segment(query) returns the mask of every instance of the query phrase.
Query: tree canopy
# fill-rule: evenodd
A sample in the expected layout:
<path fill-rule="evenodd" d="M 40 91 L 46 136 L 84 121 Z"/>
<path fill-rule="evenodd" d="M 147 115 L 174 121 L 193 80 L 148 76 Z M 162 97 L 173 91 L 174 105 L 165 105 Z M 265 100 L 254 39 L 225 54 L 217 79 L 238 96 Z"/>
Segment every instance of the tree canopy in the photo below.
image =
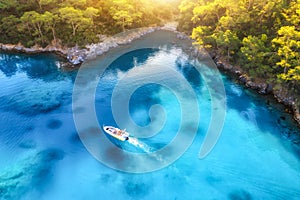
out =
<path fill-rule="evenodd" d="M 179 6 L 180 12 L 179 29 L 188 33 L 201 45 L 211 51 L 215 51 L 218 55 L 222 55 L 230 62 L 239 66 L 253 78 L 261 79 L 276 86 L 281 90 L 285 90 L 296 95 L 300 95 L 300 0 L 274 0 L 272 1 L 258 0 L 183 0 Z"/>
<path fill-rule="evenodd" d="M 99 37 L 96 35 L 103 34 L 114 34 L 129 29 L 152 25 L 158 25 L 171 19 L 177 11 L 178 2 L 177 0 L 168 3 L 157 0 L 147 1 L 149 0 L 57 0 L 0 0 L 0 30 L 3 35 L 0 39 L 0 43 L 11 43 L 15 44 L 20 42 L 26 46 L 40 45 L 45 46 L 53 41 L 60 42 L 64 45 L 83 45 L 88 43 L 97 42 Z"/>

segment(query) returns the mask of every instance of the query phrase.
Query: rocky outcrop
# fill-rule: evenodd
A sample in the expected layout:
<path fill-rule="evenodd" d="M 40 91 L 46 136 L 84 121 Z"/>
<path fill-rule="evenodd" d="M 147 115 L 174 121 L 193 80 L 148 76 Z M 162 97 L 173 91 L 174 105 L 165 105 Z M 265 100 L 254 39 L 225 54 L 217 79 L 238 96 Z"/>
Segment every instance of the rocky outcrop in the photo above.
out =
<path fill-rule="evenodd" d="M 117 47 L 121 45 L 125 45 L 131 43 L 132 41 L 137 39 L 156 30 L 161 29 L 158 27 L 150 27 L 148 28 L 142 28 L 133 30 L 126 32 L 121 33 L 111 37 L 106 38 L 105 40 L 99 43 L 95 44 L 90 44 L 86 46 L 86 48 L 81 50 L 78 55 L 79 59 L 83 62 L 85 60 L 93 59 L 102 54 L 109 51 L 111 49 Z M 74 55 L 74 52 L 73 54 L 70 55 Z"/>
<path fill-rule="evenodd" d="M 20 44 L 0 44 L 0 50 L 4 51 L 19 52 L 25 53 L 28 54 L 47 53 L 55 53 L 63 57 L 63 58 L 67 58 L 69 50 L 71 49 L 64 47 L 63 47 L 60 45 L 54 44 L 50 44 L 46 47 L 44 48 L 37 45 L 36 45 L 32 47 L 28 48 L 19 43 Z M 74 64 L 72 61 L 71 64 Z"/>
<path fill-rule="evenodd" d="M 261 83 L 253 81 L 247 75 L 243 74 L 242 75 L 239 75 L 238 80 L 247 87 L 257 91 L 260 94 L 271 94 L 273 90 L 273 86 L 270 84 L 265 83 L 263 82 Z M 239 74 L 242 72 L 238 71 L 239 73 Z"/>
<path fill-rule="evenodd" d="M 103 41 L 99 43 L 86 45 L 84 48 L 80 48 L 77 46 L 70 48 L 66 47 L 56 44 L 51 44 L 44 48 L 36 45 L 32 47 L 28 48 L 20 44 L 12 45 L 14 44 L 0 44 L 0 49 L 4 51 L 9 51 L 22 52 L 31 54 L 42 53 L 47 53 L 52 52 L 57 54 L 66 58 L 68 62 L 75 66 L 82 64 L 85 60 L 92 59 L 120 45 L 128 44 L 133 41 L 147 34 L 159 29 L 163 29 L 163 27 L 149 27 L 147 28 L 143 28 L 137 29 L 122 33 L 116 35 L 111 37 L 106 37 Z"/>
<path fill-rule="evenodd" d="M 13 45 L 11 44 L 0 44 L 0 49 L 5 51 L 9 51 L 22 52 L 31 54 L 40 53 L 47 53 L 52 52 L 57 54 L 67 59 L 68 62 L 73 66 L 77 66 L 81 64 L 86 60 L 93 59 L 100 55 L 101 55 L 110 50 L 121 45 L 125 45 L 131 43 L 132 41 L 140 38 L 147 34 L 151 33 L 157 30 L 168 30 L 173 31 L 177 33 L 177 37 L 181 39 L 186 39 L 190 37 L 182 33 L 176 31 L 177 23 L 173 22 L 161 27 L 149 27 L 136 29 L 125 32 L 120 33 L 110 37 L 102 37 L 102 42 L 94 44 L 87 44 L 84 48 L 80 48 L 77 46 L 69 48 L 63 46 L 56 42 L 51 44 L 44 48 L 37 45 L 29 48 L 27 48 L 20 44 Z"/>
<path fill-rule="evenodd" d="M 299 113 L 295 113 L 294 116 L 295 120 L 300 124 L 300 113 L 298 112 Z"/>
<path fill-rule="evenodd" d="M 272 84 L 269 84 L 262 81 L 257 80 L 250 78 L 247 74 L 243 72 L 239 66 L 234 66 L 227 63 L 229 62 L 224 61 L 213 54 L 212 55 L 212 56 L 217 67 L 221 70 L 225 72 L 230 74 L 231 77 L 235 77 L 240 83 L 244 85 L 248 88 L 250 88 L 258 92 L 259 94 L 266 95 L 268 94 L 273 95 L 276 100 L 286 106 L 286 111 L 289 112 L 293 113 L 294 117 L 300 127 L 300 114 L 299 107 L 297 106 L 295 97 L 291 96 L 290 96 L 285 92 L 282 90 L 274 90 Z"/>

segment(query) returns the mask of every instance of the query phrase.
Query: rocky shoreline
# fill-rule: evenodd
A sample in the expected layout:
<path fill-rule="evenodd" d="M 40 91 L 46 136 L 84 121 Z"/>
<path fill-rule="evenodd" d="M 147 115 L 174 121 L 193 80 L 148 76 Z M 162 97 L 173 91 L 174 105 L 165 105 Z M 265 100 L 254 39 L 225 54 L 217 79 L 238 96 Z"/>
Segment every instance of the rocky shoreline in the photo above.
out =
<path fill-rule="evenodd" d="M 0 44 L 0 50 L 5 51 L 21 52 L 29 54 L 46 53 L 54 53 L 66 59 L 71 67 L 80 66 L 84 61 L 92 59 L 107 52 L 113 48 L 123 45 L 130 44 L 132 41 L 140 38 L 147 34 L 151 33 L 158 30 L 167 30 L 174 31 L 179 39 L 186 39 L 190 38 L 186 34 L 176 31 L 177 27 L 177 23 L 169 23 L 161 27 L 149 27 L 136 29 L 132 30 L 109 37 L 104 37 L 100 43 L 86 45 L 85 48 L 80 48 L 77 46 L 70 48 L 55 44 L 51 44 L 44 48 L 38 46 L 34 46 L 30 48 L 27 48 L 20 44 L 13 45 L 11 44 Z M 294 116 L 294 118 L 300 127 L 300 111 L 295 102 L 295 98 L 287 95 L 283 92 L 277 90 L 273 90 L 273 86 L 269 84 L 262 82 L 253 81 L 247 74 L 242 71 L 240 67 L 231 65 L 223 59 L 211 53 L 213 59 L 216 65 L 220 70 L 228 73 L 242 84 L 258 92 L 259 94 L 266 95 L 268 94 L 273 95 L 276 100 L 286 106 L 288 112 L 292 113 Z"/>
<path fill-rule="evenodd" d="M 0 44 L 0 49 L 3 51 L 21 52 L 29 54 L 48 53 L 54 53 L 59 55 L 67 60 L 70 65 L 74 66 L 78 66 L 82 64 L 86 60 L 92 59 L 120 45 L 128 44 L 134 40 L 139 38 L 146 34 L 147 34 L 159 29 L 155 27 L 150 27 L 148 28 L 143 28 L 137 29 L 131 33 L 127 33 L 125 36 L 117 35 L 110 37 L 104 37 L 102 42 L 95 44 L 91 44 L 87 45 L 83 48 L 79 48 L 78 46 L 72 47 L 70 48 L 62 46 L 58 44 L 51 44 L 43 48 L 39 46 L 34 46 L 29 48 L 25 47 L 21 44 Z"/>
<path fill-rule="evenodd" d="M 20 44 L 0 44 L 0 50 L 4 51 L 19 52 L 30 54 L 47 53 L 54 53 L 66 59 L 68 63 L 72 66 L 80 66 L 84 61 L 96 58 L 98 56 L 103 54 L 107 52 L 113 48 L 123 45 L 130 44 L 132 41 L 140 38 L 147 34 L 151 33 L 157 30 L 169 30 L 177 32 L 179 38 L 188 37 L 183 34 L 176 31 L 176 24 L 171 23 L 161 27 L 149 27 L 130 30 L 110 37 L 104 36 L 102 38 L 102 42 L 87 45 L 83 48 L 80 48 L 77 46 L 69 48 L 58 44 L 51 44 L 43 48 L 39 46 L 35 46 L 28 48 Z"/>
<path fill-rule="evenodd" d="M 278 102 L 282 104 L 287 108 L 286 112 L 293 114 L 294 119 L 298 124 L 299 128 L 300 126 L 300 111 L 298 106 L 297 106 L 295 97 L 291 96 L 289 96 L 284 92 L 281 90 L 275 90 L 273 89 L 273 85 L 263 82 L 255 81 L 248 76 L 247 74 L 242 71 L 240 67 L 231 65 L 223 59 L 216 56 L 212 56 L 215 63 L 218 68 L 222 71 L 229 73 L 229 75 L 239 81 L 239 83 L 245 86 L 246 87 L 256 91 L 260 94 L 263 95 L 272 95 L 277 101 Z"/>

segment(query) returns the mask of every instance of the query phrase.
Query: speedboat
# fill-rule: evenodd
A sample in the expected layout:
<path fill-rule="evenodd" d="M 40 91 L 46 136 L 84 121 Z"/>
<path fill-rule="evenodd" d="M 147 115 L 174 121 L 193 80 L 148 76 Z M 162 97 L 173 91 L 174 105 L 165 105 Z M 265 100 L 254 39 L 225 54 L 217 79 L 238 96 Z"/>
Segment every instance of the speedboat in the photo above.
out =
<path fill-rule="evenodd" d="M 129 134 L 130 133 L 126 132 L 126 130 L 122 130 L 118 128 L 116 128 L 112 126 L 103 126 L 104 131 L 111 136 L 119 140 L 124 141 L 129 139 Z"/>

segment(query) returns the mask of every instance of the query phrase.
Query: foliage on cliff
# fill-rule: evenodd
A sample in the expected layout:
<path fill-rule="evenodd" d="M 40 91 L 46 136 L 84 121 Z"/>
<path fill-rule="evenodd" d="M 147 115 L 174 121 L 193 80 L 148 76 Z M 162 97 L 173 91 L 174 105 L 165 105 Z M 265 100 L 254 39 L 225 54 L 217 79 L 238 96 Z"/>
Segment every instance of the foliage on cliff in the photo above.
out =
<path fill-rule="evenodd" d="M 265 80 L 275 86 L 274 90 L 282 90 L 282 92 L 288 93 L 299 99 L 300 91 L 300 0 L 275 0 L 271 1 L 259 0 L 183 0 L 179 7 L 181 13 L 179 26 L 180 30 L 190 33 L 195 40 L 206 48 L 217 51 L 217 54 L 222 55 L 229 61 L 238 65 L 253 78 Z"/>
<path fill-rule="evenodd" d="M 81 45 L 99 41 L 98 34 L 113 34 L 129 28 L 134 28 L 158 24 L 165 20 L 170 20 L 177 8 L 178 3 L 175 1 L 171 3 L 166 3 L 159 0 L 154 0 L 150 1 L 146 0 L 0 0 L 0 33 L 1 31 L 0 43 L 11 43 L 15 44 L 21 42 L 24 46 L 43 45 L 47 45 L 53 41 L 72 46 L 75 45 Z"/>

